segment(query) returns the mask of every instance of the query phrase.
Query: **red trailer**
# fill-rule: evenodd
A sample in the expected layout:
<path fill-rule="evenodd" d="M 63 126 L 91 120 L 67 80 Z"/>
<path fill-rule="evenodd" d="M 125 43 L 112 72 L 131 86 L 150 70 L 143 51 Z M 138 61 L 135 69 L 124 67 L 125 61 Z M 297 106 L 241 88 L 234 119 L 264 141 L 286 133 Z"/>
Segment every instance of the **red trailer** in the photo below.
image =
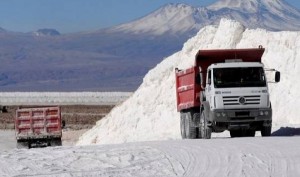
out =
<path fill-rule="evenodd" d="M 20 108 L 16 110 L 15 125 L 16 136 L 17 142 L 17 147 L 20 148 L 29 147 L 27 148 L 42 146 L 62 146 L 61 136 L 62 138 L 62 127 L 61 112 L 60 107 L 35 107 L 33 108 Z"/>

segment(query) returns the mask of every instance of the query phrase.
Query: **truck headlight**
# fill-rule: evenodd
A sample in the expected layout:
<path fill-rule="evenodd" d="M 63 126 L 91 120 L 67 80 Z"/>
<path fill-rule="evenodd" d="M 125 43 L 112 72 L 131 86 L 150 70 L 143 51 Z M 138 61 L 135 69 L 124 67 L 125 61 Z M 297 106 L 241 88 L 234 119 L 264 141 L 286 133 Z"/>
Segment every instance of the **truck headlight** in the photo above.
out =
<path fill-rule="evenodd" d="M 264 112 L 262 111 L 260 111 L 260 116 L 263 116 L 264 114 Z"/>
<path fill-rule="evenodd" d="M 226 117 L 226 113 L 222 112 L 219 112 L 215 114 L 217 115 L 215 116 L 220 117 Z"/>
<path fill-rule="evenodd" d="M 263 113 L 267 116 L 269 113 L 270 112 L 266 111 Z"/>

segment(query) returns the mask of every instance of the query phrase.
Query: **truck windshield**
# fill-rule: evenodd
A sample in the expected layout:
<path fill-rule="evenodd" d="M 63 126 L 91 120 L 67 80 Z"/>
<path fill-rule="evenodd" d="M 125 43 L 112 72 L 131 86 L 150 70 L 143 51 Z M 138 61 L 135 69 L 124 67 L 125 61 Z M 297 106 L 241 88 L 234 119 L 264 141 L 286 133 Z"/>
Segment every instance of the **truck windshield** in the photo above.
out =
<path fill-rule="evenodd" d="M 266 87 L 266 81 L 263 68 L 261 67 L 247 67 L 243 68 L 217 68 L 213 70 L 213 79 L 215 87 L 215 88 L 219 88 L 240 87 Z"/>

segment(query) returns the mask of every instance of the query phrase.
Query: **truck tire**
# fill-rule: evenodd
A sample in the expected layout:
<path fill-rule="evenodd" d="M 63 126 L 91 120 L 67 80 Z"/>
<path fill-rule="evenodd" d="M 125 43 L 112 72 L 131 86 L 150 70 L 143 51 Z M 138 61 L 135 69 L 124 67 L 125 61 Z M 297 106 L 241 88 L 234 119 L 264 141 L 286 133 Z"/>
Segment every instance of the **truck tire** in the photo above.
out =
<path fill-rule="evenodd" d="M 181 135 L 182 139 L 186 139 L 186 134 L 185 131 L 186 133 L 185 128 L 185 115 L 186 113 L 181 112 L 180 115 L 180 125 Z"/>
<path fill-rule="evenodd" d="M 50 146 L 62 146 L 62 142 L 61 138 L 56 138 L 52 139 L 50 144 L 52 145 Z"/>
<path fill-rule="evenodd" d="M 212 130 L 209 126 L 208 128 L 207 122 L 208 124 L 207 119 L 207 113 L 205 113 L 205 110 L 203 110 L 200 117 L 200 122 L 199 133 L 199 137 L 202 139 L 211 139 L 211 136 Z"/>
<path fill-rule="evenodd" d="M 265 137 L 270 136 L 271 136 L 271 134 L 272 126 L 263 126 L 261 130 L 261 136 Z"/>
<path fill-rule="evenodd" d="M 193 121 L 192 117 L 192 113 L 191 111 L 184 114 L 186 115 L 185 118 L 185 132 L 186 138 L 191 139 L 196 139 L 197 137 L 197 127 L 196 127 L 194 122 Z"/>
<path fill-rule="evenodd" d="M 200 113 L 196 112 L 194 113 L 193 114 L 193 119 L 194 125 L 196 128 L 196 132 L 197 136 L 196 137 L 197 139 L 201 138 L 199 134 L 200 130 L 199 132 L 200 118 Z"/>
<path fill-rule="evenodd" d="M 29 143 L 27 141 L 23 141 L 17 140 L 17 149 L 25 149 L 23 148 L 29 149 Z"/>

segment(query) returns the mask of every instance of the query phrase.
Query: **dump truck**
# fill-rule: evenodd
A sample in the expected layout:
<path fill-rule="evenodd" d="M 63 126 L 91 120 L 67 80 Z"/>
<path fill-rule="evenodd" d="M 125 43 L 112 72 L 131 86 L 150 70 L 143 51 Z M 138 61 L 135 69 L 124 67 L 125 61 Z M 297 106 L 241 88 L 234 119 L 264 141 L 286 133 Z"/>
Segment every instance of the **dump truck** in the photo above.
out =
<path fill-rule="evenodd" d="M 17 143 L 17 148 L 26 148 L 52 146 L 62 146 L 62 139 L 61 141 L 62 134 L 62 129 L 63 125 L 61 117 L 61 112 L 60 107 L 57 106 L 53 107 L 33 107 L 21 108 L 21 107 L 16 110 L 15 124 L 15 128 Z"/>
<path fill-rule="evenodd" d="M 272 108 L 270 100 L 270 96 L 267 83 L 271 82 L 276 83 L 280 81 L 280 72 L 273 69 L 266 69 L 261 61 L 262 56 L 265 50 L 261 45 L 258 48 L 236 49 L 199 50 L 195 58 L 195 63 L 193 67 L 183 70 L 175 68 L 176 82 L 177 110 L 180 114 L 180 126 L 182 138 L 195 139 L 193 138 L 210 139 L 212 132 L 222 132 L 226 130 L 230 131 L 230 136 L 233 137 L 255 136 L 256 131 L 261 131 L 261 136 L 270 136 L 272 127 Z M 266 72 L 270 72 L 275 78 L 268 82 L 266 76 Z"/>

